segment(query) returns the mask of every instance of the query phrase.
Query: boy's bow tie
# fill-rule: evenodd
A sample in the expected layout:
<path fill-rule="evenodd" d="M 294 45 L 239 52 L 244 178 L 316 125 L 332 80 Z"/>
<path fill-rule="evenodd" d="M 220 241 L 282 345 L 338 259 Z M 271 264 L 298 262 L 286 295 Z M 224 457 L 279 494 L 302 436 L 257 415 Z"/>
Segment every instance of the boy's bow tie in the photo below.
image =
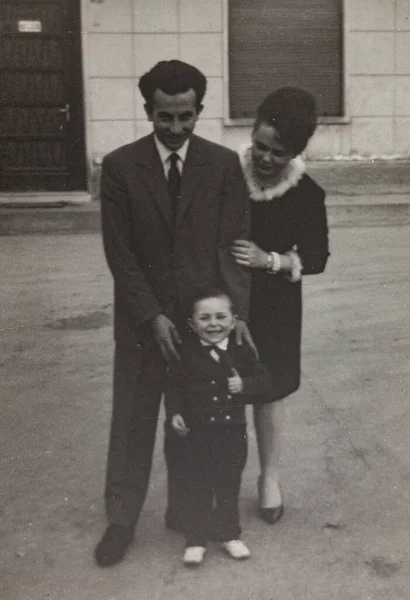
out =
<path fill-rule="evenodd" d="M 222 349 L 216 345 L 210 345 L 205 347 L 214 361 L 218 363 L 225 368 L 227 372 L 227 376 L 230 376 L 232 368 L 231 360 L 227 351 Z"/>

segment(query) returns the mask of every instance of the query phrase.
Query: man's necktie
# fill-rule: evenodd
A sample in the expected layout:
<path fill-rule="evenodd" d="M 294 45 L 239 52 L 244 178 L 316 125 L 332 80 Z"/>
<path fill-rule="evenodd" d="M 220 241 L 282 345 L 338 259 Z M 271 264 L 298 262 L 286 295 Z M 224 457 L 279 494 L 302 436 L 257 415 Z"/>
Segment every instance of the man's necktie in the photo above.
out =
<path fill-rule="evenodd" d="M 171 204 L 174 221 L 175 222 L 177 210 L 178 202 L 180 197 L 181 177 L 177 164 L 179 159 L 178 153 L 172 153 L 169 158 L 170 166 L 168 174 L 168 187 L 171 200 Z"/>

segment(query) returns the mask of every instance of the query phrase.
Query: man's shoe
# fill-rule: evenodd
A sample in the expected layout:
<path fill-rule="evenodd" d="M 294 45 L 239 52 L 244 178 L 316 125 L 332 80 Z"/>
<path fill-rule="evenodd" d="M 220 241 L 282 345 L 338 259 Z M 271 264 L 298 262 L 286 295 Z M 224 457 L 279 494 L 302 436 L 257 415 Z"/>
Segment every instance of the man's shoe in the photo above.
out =
<path fill-rule="evenodd" d="M 102 538 L 96 547 L 94 553 L 95 559 L 98 565 L 103 568 L 111 566 L 122 561 L 128 547 L 134 541 L 134 528 L 130 527 L 111 524 L 107 528 Z"/>

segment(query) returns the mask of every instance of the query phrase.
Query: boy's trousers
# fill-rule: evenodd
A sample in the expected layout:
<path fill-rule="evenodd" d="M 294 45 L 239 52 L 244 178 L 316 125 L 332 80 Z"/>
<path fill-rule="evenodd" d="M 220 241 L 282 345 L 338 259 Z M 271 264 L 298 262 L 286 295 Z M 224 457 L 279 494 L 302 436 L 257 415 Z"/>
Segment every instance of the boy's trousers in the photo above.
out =
<path fill-rule="evenodd" d="M 187 504 L 184 521 L 187 546 L 205 546 L 212 530 L 212 537 L 222 542 L 240 538 L 241 532 L 239 514 L 239 497 L 242 474 L 247 458 L 247 443 L 246 426 L 241 424 L 228 426 L 221 424 L 209 424 L 194 429 L 188 434 L 185 455 Z"/>

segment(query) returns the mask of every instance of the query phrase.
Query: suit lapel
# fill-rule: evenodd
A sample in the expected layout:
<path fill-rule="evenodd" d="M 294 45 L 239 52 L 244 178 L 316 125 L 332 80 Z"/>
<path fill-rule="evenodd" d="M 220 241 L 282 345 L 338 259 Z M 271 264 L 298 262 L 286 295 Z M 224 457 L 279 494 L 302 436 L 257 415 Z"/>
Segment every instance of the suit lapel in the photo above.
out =
<path fill-rule="evenodd" d="M 196 136 L 192 136 L 190 141 L 181 182 L 181 197 L 178 206 L 176 220 L 176 228 L 180 225 L 187 210 L 194 197 L 196 192 L 201 186 L 205 169 L 206 161 L 206 155 L 202 141 Z"/>
<path fill-rule="evenodd" d="M 142 173 L 145 183 L 151 194 L 153 199 L 157 205 L 159 210 L 171 233 L 173 233 L 173 219 L 170 199 L 166 179 L 161 161 L 155 146 L 154 137 L 151 133 L 145 140 L 145 147 L 140 151 L 136 162 L 142 167 Z"/>
<path fill-rule="evenodd" d="M 167 183 L 161 161 L 155 146 L 154 135 L 151 134 L 144 139 L 144 147 L 140 149 L 137 159 L 137 163 L 142 167 L 143 178 L 167 225 L 171 233 L 174 233 L 173 217 Z M 190 142 L 186 158 L 181 184 L 181 196 L 178 206 L 176 221 L 176 228 L 180 225 L 186 212 L 196 193 L 201 187 L 207 162 L 205 149 L 202 140 L 196 136 L 192 136 Z"/>

